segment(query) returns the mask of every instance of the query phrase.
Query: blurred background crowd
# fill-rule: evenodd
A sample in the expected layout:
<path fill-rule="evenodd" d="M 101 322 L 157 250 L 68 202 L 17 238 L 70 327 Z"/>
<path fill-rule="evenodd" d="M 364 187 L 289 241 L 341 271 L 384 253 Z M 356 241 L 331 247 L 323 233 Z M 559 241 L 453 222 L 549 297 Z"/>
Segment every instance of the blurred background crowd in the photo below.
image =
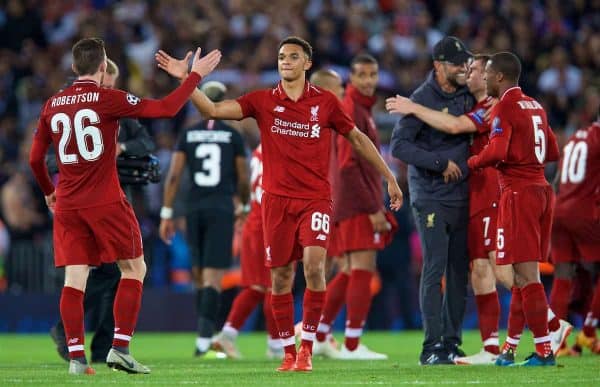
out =
<path fill-rule="evenodd" d="M 312 43 L 315 52 L 313 68 L 328 67 L 335 69 L 345 77 L 350 58 L 366 50 L 379 60 L 381 72 L 375 116 L 385 144 L 396 119 L 383 111 L 384 98 L 394 94 L 408 95 L 423 81 L 431 68 L 431 47 L 445 35 L 454 35 L 462 39 L 473 53 L 490 53 L 506 50 L 515 52 L 522 60 L 524 69 L 521 85 L 526 93 L 538 99 L 547 109 L 551 125 L 560 139 L 594 120 L 600 101 L 600 0 L 545 1 L 541 0 L 453 0 L 443 1 L 391 0 L 176 0 L 1 0 L 0 5 L 0 236 L 0 293 L 53 292 L 61 288 L 61 275 L 52 265 L 51 240 L 51 219 L 29 170 L 27 162 L 31 138 L 42 103 L 72 78 L 70 47 L 82 37 L 99 36 L 106 41 L 108 55 L 121 69 L 120 87 L 143 97 L 162 97 L 177 84 L 155 66 L 154 53 L 160 48 L 179 58 L 198 45 L 207 51 L 218 47 L 223 53 L 221 64 L 209 78 L 224 82 L 229 87 L 228 96 L 235 97 L 248 90 L 270 86 L 277 82 L 276 51 L 279 40 L 289 35 L 299 35 Z M 401 227 L 394 243 L 379 258 L 381 277 L 379 292 L 374 304 L 382 317 L 372 323 L 379 328 L 415 326 L 418 322 L 415 276 L 419 269 L 419 250 L 409 213 L 407 206 L 399 215 Z M 145 251 L 150 265 L 148 286 L 184 290 L 189 288 L 189 259 L 184 239 L 168 248 L 157 239 L 157 229 L 162 189 L 161 185 L 151 185 L 137 191 L 135 206 L 144 235 Z M 190 105 L 174 119 L 143 121 L 156 141 L 158 157 L 165 171 L 178 131 L 200 118 Z M 249 150 L 257 141 L 255 131 L 246 132 Z M 391 160 L 402 182 L 403 166 Z"/>

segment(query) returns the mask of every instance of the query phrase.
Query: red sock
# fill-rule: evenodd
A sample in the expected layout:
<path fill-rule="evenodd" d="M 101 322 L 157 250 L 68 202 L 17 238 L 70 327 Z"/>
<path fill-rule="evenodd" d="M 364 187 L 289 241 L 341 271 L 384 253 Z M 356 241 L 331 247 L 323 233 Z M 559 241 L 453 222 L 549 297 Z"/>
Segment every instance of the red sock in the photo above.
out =
<path fill-rule="evenodd" d="M 560 322 L 559 318 L 555 315 L 552 309 L 548 306 L 547 318 L 548 324 L 548 328 L 550 332 L 554 332 L 558 330 L 560 327 Z"/>
<path fill-rule="evenodd" d="M 336 276 L 331 280 L 327 287 L 326 295 L 322 315 L 320 321 L 320 329 L 317 330 L 316 339 L 321 342 L 326 341 L 326 336 L 330 331 L 330 327 L 333 322 L 340 311 L 346 298 L 347 289 L 350 276 L 344 272 L 338 272 Z"/>
<path fill-rule="evenodd" d="M 141 304 L 143 284 L 139 280 L 125 278 L 120 280 L 115 298 L 113 310 L 115 322 L 115 330 L 113 342 L 113 347 L 119 347 L 127 349 L 128 347 L 137 323 L 138 315 Z"/>
<path fill-rule="evenodd" d="M 567 320 L 568 306 L 571 298 L 572 286 L 572 281 L 569 279 L 565 279 L 554 277 L 552 289 L 550 296 L 550 305 L 553 311 L 559 319 Z"/>
<path fill-rule="evenodd" d="M 477 308 L 480 332 L 485 351 L 495 354 L 499 354 L 499 338 L 498 334 L 499 324 L 500 306 L 497 292 L 495 291 L 489 293 L 475 296 Z"/>
<path fill-rule="evenodd" d="M 304 293 L 303 306 L 303 318 L 301 338 L 301 346 L 307 348 L 312 354 L 312 347 L 316 334 L 317 328 L 325 300 L 326 295 L 326 291 L 313 291 L 307 288 Z"/>
<path fill-rule="evenodd" d="M 263 307 L 263 311 L 265 319 L 265 325 L 271 339 L 279 339 L 279 333 L 278 335 L 277 325 L 274 319 L 271 302 L 272 293 L 269 290 L 264 296 Z"/>
<path fill-rule="evenodd" d="M 226 326 L 229 326 L 235 329 L 236 331 L 240 329 L 250 314 L 254 309 L 264 298 L 264 293 L 250 287 L 246 287 L 236 296 L 226 321 Z"/>
<path fill-rule="evenodd" d="M 83 304 L 84 292 L 72 287 L 65 286 L 62 290 L 60 301 L 60 312 L 65 331 L 66 342 L 69 352 L 69 357 L 72 359 L 85 357 L 84 344 L 84 315 Z"/>
<path fill-rule="evenodd" d="M 507 339 L 503 347 L 503 351 L 509 348 L 516 350 L 520 340 L 520 338 L 525 326 L 525 318 L 523 310 L 521 291 L 517 286 L 513 286 L 508 320 L 508 326 Z"/>
<path fill-rule="evenodd" d="M 370 286 L 371 280 L 373 276 L 372 272 L 365 270 L 352 270 L 351 273 L 346 299 L 347 307 L 347 317 L 345 333 L 345 345 L 348 350 L 353 351 L 358 347 L 363 327 L 371 305 L 372 296 Z"/>
<path fill-rule="evenodd" d="M 546 357 L 551 353 L 550 342 L 550 338 L 548 332 L 548 308 L 544 289 L 542 283 L 532 283 L 521 288 L 521 292 L 523 303 L 523 308 L 528 326 L 533 333 L 536 351 L 540 356 Z"/>
<path fill-rule="evenodd" d="M 584 334 L 589 337 L 596 337 L 596 328 L 600 319 L 600 277 L 597 281 L 595 288 L 594 293 L 590 307 L 590 310 L 587 315 L 584 323 L 583 330 Z"/>
<path fill-rule="evenodd" d="M 290 353 L 296 356 L 296 351 L 294 331 L 294 324 L 293 320 L 294 314 L 294 310 L 293 297 L 291 293 L 288 293 L 280 295 L 272 294 L 271 299 L 272 314 L 276 323 L 279 337 L 282 341 L 285 353 Z"/>

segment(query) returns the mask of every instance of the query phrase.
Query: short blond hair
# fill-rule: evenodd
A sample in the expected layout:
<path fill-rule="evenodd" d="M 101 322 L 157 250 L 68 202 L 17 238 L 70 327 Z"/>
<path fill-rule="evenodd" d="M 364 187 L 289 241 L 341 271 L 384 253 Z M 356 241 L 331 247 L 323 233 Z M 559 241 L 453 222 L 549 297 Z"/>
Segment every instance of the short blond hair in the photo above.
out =
<path fill-rule="evenodd" d="M 115 78 L 119 76 L 119 69 L 115 62 L 108 58 L 107 59 L 107 67 L 106 72 L 111 75 L 115 77 Z"/>

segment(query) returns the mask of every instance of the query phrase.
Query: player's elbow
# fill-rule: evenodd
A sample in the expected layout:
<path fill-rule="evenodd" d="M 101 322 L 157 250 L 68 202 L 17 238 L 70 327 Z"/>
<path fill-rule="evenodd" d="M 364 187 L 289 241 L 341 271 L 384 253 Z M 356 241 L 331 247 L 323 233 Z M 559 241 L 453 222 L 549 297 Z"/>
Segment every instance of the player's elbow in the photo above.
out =
<path fill-rule="evenodd" d="M 37 170 L 45 164 L 45 159 L 44 157 L 37 154 L 31 153 L 29 159 L 29 164 L 31 169 L 33 170 Z"/>
<path fill-rule="evenodd" d="M 445 131 L 450 134 L 459 134 L 463 132 L 462 128 L 459 123 L 457 123 L 453 122 L 446 126 Z"/>

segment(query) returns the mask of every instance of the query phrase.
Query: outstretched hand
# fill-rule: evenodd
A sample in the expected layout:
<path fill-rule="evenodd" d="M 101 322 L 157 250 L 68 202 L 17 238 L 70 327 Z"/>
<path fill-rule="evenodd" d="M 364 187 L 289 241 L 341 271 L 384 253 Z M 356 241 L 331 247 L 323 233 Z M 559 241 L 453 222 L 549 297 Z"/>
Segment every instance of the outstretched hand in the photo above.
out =
<path fill-rule="evenodd" d="M 178 60 L 168 54 L 164 50 L 159 50 L 155 55 L 158 67 L 166 72 L 170 75 L 176 78 L 181 79 L 186 77 L 188 73 L 188 62 L 192 55 L 192 51 L 188 51 L 186 55 L 183 59 Z"/>
<path fill-rule="evenodd" d="M 175 78 L 182 79 L 186 77 L 188 73 L 188 64 L 189 60 L 192 56 L 192 51 L 188 51 L 186 55 L 183 59 L 177 59 L 171 56 L 161 49 L 155 55 L 158 67 L 160 68 Z M 195 72 L 204 77 L 214 70 L 220 61 L 221 57 L 221 52 L 215 49 L 205 56 L 200 59 L 201 50 L 199 47 L 195 53 L 193 59 L 191 71 Z"/>
<path fill-rule="evenodd" d="M 198 48 L 195 54 L 193 59 L 191 71 L 198 73 L 202 77 L 204 77 L 213 71 L 219 63 L 222 55 L 220 51 L 216 49 L 212 51 L 205 56 L 200 59 L 201 50 L 202 49 Z"/>

